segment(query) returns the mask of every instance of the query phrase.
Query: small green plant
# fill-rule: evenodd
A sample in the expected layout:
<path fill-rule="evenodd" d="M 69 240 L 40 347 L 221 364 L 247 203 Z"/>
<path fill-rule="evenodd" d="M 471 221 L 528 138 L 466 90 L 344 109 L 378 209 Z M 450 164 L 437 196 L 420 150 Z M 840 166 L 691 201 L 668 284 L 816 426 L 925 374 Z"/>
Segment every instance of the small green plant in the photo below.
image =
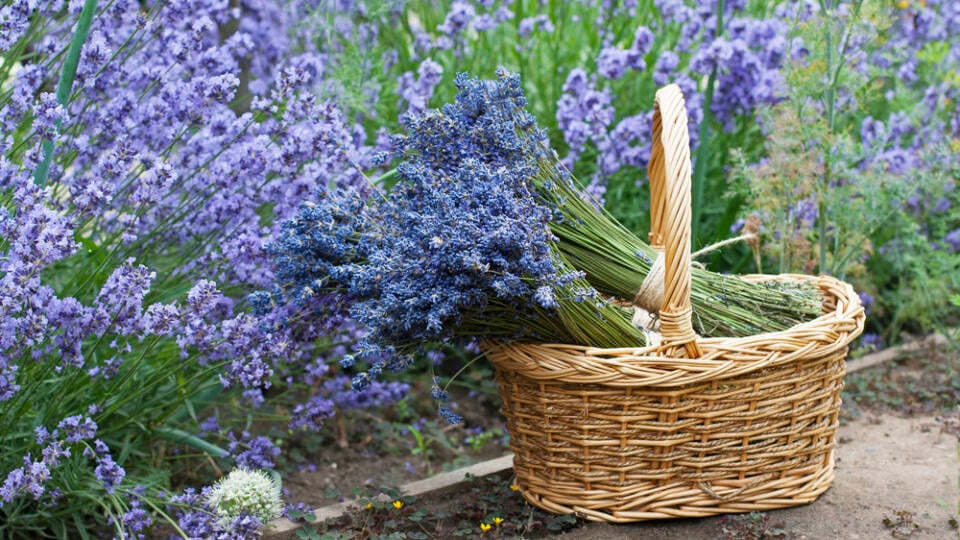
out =
<path fill-rule="evenodd" d="M 752 512 L 748 514 L 730 515 L 724 516 L 720 521 L 721 540 L 791 540 L 797 538 L 795 534 L 786 530 L 782 522 L 772 523 L 770 516 L 762 512 Z"/>
<path fill-rule="evenodd" d="M 481 431 L 476 434 L 468 436 L 465 441 L 476 453 L 486 448 L 487 444 L 496 439 L 501 438 L 505 435 L 502 428 L 496 427 L 495 428 Z"/>
<path fill-rule="evenodd" d="M 884 515 L 882 523 L 889 529 L 892 536 L 898 539 L 906 539 L 912 537 L 920 532 L 920 525 L 915 522 L 916 517 L 916 513 L 905 510 L 899 510 L 890 515 Z"/>
<path fill-rule="evenodd" d="M 345 538 L 341 536 L 335 536 L 331 534 L 325 535 L 321 535 L 316 528 L 308 524 L 300 528 L 296 533 L 296 537 L 301 540 L 323 540 L 327 539 L 332 540 L 335 538 Z"/>

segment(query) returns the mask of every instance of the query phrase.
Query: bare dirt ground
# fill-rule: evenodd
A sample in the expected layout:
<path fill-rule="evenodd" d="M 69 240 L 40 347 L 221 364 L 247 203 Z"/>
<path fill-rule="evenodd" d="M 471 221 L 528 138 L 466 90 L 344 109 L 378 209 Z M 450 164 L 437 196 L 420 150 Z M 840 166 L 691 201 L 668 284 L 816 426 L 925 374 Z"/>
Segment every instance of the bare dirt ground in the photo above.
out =
<path fill-rule="evenodd" d="M 300 472 L 287 478 L 283 485 L 290 493 L 289 499 L 308 503 L 315 508 L 353 498 L 355 488 L 377 488 L 383 486 L 396 487 L 455 468 L 449 463 L 453 456 L 446 454 L 429 459 L 413 454 L 390 454 L 382 455 L 366 452 L 361 448 L 330 448 L 315 462 L 316 470 Z M 456 464 L 464 466 L 501 456 L 505 450 L 502 446 L 491 443 L 478 451 L 462 447 Z"/>

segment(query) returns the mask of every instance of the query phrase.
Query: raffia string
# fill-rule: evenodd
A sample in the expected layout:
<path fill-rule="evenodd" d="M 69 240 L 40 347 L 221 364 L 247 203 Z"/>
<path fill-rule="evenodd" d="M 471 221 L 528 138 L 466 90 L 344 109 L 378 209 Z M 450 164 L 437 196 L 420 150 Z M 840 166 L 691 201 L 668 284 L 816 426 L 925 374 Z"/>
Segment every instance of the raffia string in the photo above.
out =
<path fill-rule="evenodd" d="M 660 248 L 655 248 L 658 254 L 647 275 L 641 285 L 634 299 L 634 314 L 632 321 L 635 326 L 644 330 L 650 346 L 658 346 L 661 342 L 660 332 L 662 322 L 660 316 L 660 310 L 663 303 L 665 262 L 664 251 Z M 758 237 L 752 233 L 747 233 L 736 237 L 717 242 L 691 254 L 691 258 L 694 259 L 733 243 L 741 241 L 752 241 Z M 692 262 L 690 266 L 701 266 L 696 262 Z"/>
<path fill-rule="evenodd" d="M 664 287 L 665 258 L 663 248 L 657 249 L 657 255 L 647 275 L 643 281 L 634 299 L 634 305 L 638 308 L 642 309 L 651 314 L 658 313 L 663 303 Z"/>

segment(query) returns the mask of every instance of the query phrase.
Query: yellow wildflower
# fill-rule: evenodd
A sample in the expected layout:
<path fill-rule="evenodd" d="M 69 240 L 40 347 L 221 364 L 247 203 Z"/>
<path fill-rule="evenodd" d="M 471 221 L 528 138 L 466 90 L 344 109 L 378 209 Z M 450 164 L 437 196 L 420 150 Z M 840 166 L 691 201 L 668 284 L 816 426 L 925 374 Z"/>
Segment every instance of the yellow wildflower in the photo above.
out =
<path fill-rule="evenodd" d="M 897 2 L 896 6 L 900 9 L 907 9 L 909 6 L 909 1 L 907 0 L 901 0 Z"/>
<path fill-rule="evenodd" d="M 502 517 L 494 517 L 493 519 L 494 525 L 498 526 L 502 524 L 503 520 L 504 521 Z"/>
<path fill-rule="evenodd" d="M 511 483 L 510 488 L 512 491 L 518 491 L 520 490 L 520 486 L 516 484 L 512 484 Z"/>
<path fill-rule="evenodd" d="M 480 526 L 481 532 L 484 533 L 488 532 L 492 527 L 493 526 L 489 524 L 481 521 Z"/>
<path fill-rule="evenodd" d="M 396 500 L 392 503 L 394 508 L 398 510 L 402 508 L 404 504 L 402 500 Z"/>

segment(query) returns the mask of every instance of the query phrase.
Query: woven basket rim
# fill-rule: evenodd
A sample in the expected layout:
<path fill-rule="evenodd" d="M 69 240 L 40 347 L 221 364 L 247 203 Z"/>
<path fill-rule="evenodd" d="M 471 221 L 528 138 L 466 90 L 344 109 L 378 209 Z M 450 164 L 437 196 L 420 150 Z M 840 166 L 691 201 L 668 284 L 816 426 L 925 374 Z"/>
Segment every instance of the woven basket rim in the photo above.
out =
<path fill-rule="evenodd" d="M 676 347 L 662 346 L 610 349 L 571 344 L 518 341 L 504 343 L 488 341 L 481 344 L 488 357 L 502 369 L 521 372 L 524 377 L 544 381 L 597 384 L 614 387 L 676 387 L 739 376 L 813 356 L 821 356 L 846 347 L 863 331 L 865 316 L 860 299 L 851 285 L 831 276 L 813 276 L 798 274 L 753 274 L 739 277 L 752 281 L 814 282 L 824 293 L 834 300 L 835 308 L 816 318 L 781 331 L 763 333 L 742 337 L 713 337 L 696 339 L 703 355 L 692 359 L 674 354 Z"/>

